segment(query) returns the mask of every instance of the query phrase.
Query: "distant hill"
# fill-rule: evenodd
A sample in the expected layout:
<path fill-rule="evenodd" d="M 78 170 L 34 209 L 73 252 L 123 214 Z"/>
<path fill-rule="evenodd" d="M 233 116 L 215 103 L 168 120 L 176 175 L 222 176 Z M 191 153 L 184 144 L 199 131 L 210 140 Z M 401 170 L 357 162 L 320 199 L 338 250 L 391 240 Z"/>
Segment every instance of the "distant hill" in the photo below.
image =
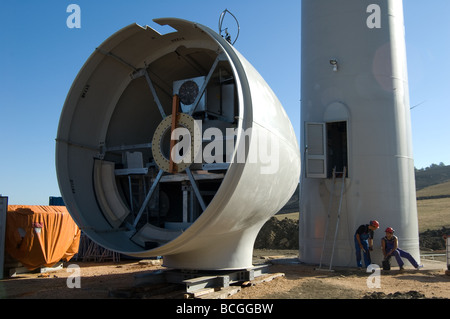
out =
<path fill-rule="evenodd" d="M 442 198 L 446 198 L 450 197 L 450 181 L 449 181 L 429 186 L 418 190 L 416 195 L 418 200 L 419 199 L 431 199 Z"/>
<path fill-rule="evenodd" d="M 427 187 L 434 185 L 436 185 L 447 182 L 450 182 L 450 165 L 446 166 L 442 164 L 439 165 L 433 164 L 431 166 L 423 169 L 416 169 L 415 172 L 416 190 L 418 191 Z M 448 195 L 450 194 L 445 194 Z"/>
<path fill-rule="evenodd" d="M 417 195 L 418 199 L 424 199 L 428 197 L 433 198 L 446 197 L 450 197 L 450 165 L 446 166 L 442 164 L 438 165 L 433 163 L 430 167 L 415 170 L 415 176 Z M 283 214 L 295 212 L 298 212 L 299 188 L 297 187 L 296 191 L 286 205 L 280 210 L 279 214 Z"/>

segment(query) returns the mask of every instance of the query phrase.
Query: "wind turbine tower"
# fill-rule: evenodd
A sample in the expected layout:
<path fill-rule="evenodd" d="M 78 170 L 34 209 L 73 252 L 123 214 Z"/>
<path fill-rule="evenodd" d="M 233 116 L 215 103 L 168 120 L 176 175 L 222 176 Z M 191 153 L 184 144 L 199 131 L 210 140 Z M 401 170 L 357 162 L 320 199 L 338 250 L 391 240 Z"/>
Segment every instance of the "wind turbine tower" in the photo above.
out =
<path fill-rule="evenodd" d="M 359 225 L 368 224 L 370 220 L 378 220 L 381 226 L 375 233 L 372 262 L 381 265 L 381 240 L 387 227 L 394 227 L 401 248 L 411 253 L 416 260 L 420 261 L 416 198 L 408 84 L 403 5 L 401 0 L 302 0 L 302 73 L 301 90 L 302 100 L 301 113 L 303 137 L 301 143 L 303 171 L 300 210 L 300 237 L 299 260 L 309 263 L 331 263 L 336 266 L 356 266 L 355 255 L 354 234 Z"/>

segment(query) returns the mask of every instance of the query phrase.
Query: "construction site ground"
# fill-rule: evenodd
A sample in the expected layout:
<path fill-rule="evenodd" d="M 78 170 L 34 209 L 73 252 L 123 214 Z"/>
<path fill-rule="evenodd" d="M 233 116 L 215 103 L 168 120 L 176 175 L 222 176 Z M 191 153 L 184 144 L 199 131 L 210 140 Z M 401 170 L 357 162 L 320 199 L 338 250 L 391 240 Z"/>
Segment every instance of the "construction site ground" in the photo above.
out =
<path fill-rule="evenodd" d="M 280 274 L 269 281 L 258 280 L 241 283 L 228 295 L 221 298 L 234 299 L 378 299 L 450 299 L 450 276 L 446 274 L 446 264 L 443 257 L 439 260 L 421 259 L 425 267 L 420 270 L 415 270 L 410 266 L 400 272 L 395 264 L 391 271 L 380 271 L 378 279 L 375 279 L 376 274 L 353 268 L 334 268 L 333 272 L 316 270 L 317 265 L 307 265 L 298 262 L 296 250 L 254 250 L 254 264 L 269 264 L 269 274 Z M 104 262 L 98 263 L 73 261 L 66 263 L 62 269 L 46 272 L 25 273 L 0 280 L 0 298 L 5 299 L 184 299 L 192 296 L 185 293 L 184 287 L 176 284 L 136 285 L 136 278 L 141 275 L 168 269 L 158 265 L 152 265 L 153 261 L 122 260 L 118 262 Z M 70 266 L 71 264 L 80 266 L 74 270 Z M 77 283 L 75 276 L 79 274 Z M 202 298 L 209 298 L 205 294 Z"/>

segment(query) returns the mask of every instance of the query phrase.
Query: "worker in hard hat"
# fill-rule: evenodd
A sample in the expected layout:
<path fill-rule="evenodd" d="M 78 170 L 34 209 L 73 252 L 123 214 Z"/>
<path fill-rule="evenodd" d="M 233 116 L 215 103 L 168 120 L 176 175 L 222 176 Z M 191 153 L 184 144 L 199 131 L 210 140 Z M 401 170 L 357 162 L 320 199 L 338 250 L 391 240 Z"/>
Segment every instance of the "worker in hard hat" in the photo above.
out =
<path fill-rule="evenodd" d="M 371 263 L 370 251 L 374 250 L 373 249 L 373 241 L 374 231 L 379 228 L 379 222 L 375 220 L 371 220 L 369 224 L 360 225 L 356 231 L 354 236 L 356 255 L 357 267 L 362 269 L 361 252 L 363 252 L 365 266 L 368 267 Z"/>
<path fill-rule="evenodd" d="M 423 267 L 423 265 L 419 265 L 412 255 L 402 249 L 398 248 L 398 237 L 394 235 L 394 229 L 391 227 L 389 227 L 385 230 L 386 236 L 382 238 L 381 243 L 383 254 L 385 260 L 389 260 L 394 255 L 401 271 L 404 269 L 404 263 L 402 258 L 406 258 L 417 270 Z"/>

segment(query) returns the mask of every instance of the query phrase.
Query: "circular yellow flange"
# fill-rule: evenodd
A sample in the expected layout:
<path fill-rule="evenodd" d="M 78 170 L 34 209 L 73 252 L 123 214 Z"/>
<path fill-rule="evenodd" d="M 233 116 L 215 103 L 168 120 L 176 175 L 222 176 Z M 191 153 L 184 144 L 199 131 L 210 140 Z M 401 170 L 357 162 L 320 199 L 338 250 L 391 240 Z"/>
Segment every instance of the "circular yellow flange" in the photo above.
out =
<path fill-rule="evenodd" d="M 193 164 L 196 155 L 201 148 L 202 139 L 199 125 L 196 124 L 194 118 L 184 113 L 179 113 L 178 125 L 179 131 L 181 133 L 189 131 L 189 136 L 183 136 L 183 140 L 176 141 L 178 145 L 183 151 L 183 155 L 176 154 L 176 150 L 173 160 L 176 164 L 176 173 L 182 172 Z M 168 173 L 175 173 L 170 170 L 170 145 L 171 133 L 172 115 L 168 115 L 157 127 L 152 140 L 152 150 L 154 159 L 159 168 Z M 185 137 L 189 137 L 191 141 L 184 141 Z M 175 138 L 179 138 L 179 136 L 174 136 Z M 177 144 L 174 148 L 177 149 Z M 183 147 L 188 145 L 188 147 Z"/>

